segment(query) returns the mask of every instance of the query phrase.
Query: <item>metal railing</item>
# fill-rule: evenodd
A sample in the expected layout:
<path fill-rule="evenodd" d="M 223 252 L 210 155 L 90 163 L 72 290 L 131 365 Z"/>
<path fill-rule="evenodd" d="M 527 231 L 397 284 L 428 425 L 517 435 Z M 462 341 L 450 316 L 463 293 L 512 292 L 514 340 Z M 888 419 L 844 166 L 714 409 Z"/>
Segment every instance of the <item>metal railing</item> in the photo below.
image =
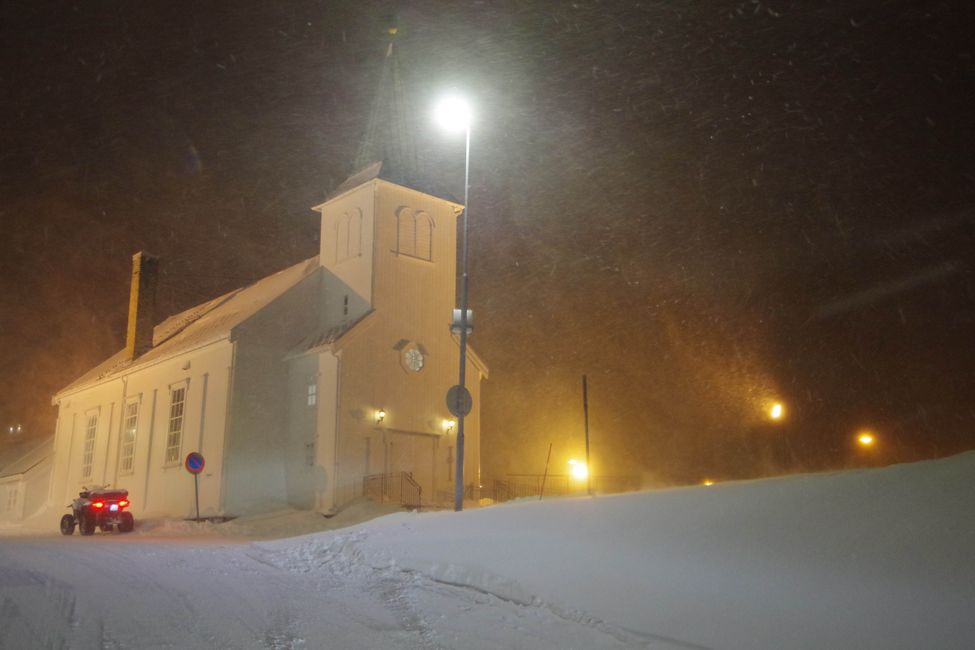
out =
<path fill-rule="evenodd" d="M 445 507 L 454 505 L 455 491 L 452 486 L 446 489 L 440 489 L 437 493 L 437 505 Z M 481 495 L 481 491 L 478 487 L 476 490 L 474 483 L 469 483 L 464 486 L 463 492 L 465 501 L 475 501 L 479 499 Z"/>
<path fill-rule="evenodd" d="M 414 480 L 411 472 L 397 472 L 393 473 L 368 475 L 363 478 L 363 495 L 381 503 L 387 502 L 398 503 L 404 506 L 417 509 L 421 507 L 422 499 L 422 486 Z"/>
<path fill-rule="evenodd" d="M 495 480 L 493 484 L 493 497 L 495 501 L 500 502 L 521 498 L 536 497 L 556 497 L 585 492 L 585 482 L 573 481 L 568 475 L 548 475 L 544 477 L 540 474 L 509 474 L 505 480 Z M 608 494 L 640 490 L 640 483 L 636 477 L 626 476 L 593 476 L 593 491 L 598 494 Z"/>

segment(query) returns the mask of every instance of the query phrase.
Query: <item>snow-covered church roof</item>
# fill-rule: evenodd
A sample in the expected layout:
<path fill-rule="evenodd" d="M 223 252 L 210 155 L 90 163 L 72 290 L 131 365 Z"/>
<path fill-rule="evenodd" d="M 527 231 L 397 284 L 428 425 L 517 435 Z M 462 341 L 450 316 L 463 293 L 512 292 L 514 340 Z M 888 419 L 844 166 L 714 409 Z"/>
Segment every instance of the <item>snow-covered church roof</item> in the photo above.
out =
<path fill-rule="evenodd" d="M 124 348 L 58 392 L 54 397 L 55 403 L 63 395 L 127 372 L 138 367 L 157 362 L 229 337 L 233 329 L 320 268 L 317 256 L 264 278 L 246 287 L 235 290 L 169 317 L 153 329 L 153 347 L 144 354 L 134 359 L 128 358 Z"/>
<path fill-rule="evenodd" d="M 35 439 L 26 440 L 19 444 L 13 445 L 6 449 L 0 447 L 0 479 L 21 475 L 25 474 L 45 460 L 52 453 L 53 443 L 53 435 L 39 440 Z"/>
<path fill-rule="evenodd" d="M 370 181 L 377 179 L 413 189 L 448 201 L 462 207 L 461 202 L 439 182 L 428 177 L 421 172 L 390 161 L 378 161 L 370 164 L 358 170 L 326 196 L 326 203 L 337 197 Z"/>

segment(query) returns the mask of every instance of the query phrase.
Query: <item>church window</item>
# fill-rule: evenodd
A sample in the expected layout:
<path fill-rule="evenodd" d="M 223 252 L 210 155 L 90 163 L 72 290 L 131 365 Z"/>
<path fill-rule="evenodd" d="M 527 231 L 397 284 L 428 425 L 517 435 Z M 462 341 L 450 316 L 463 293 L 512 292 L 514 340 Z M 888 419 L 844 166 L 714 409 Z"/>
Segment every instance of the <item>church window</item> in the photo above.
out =
<path fill-rule="evenodd" d="M 402 207 L 396 212 L 397 222 L 397 244 L 396 251 L 399 255 L 403 255 L 425 260 L 432 261 L 432 245 L 433 223 L 429 215 L 422 211 L 415 211 L 407 207 Z"/>
<path fill-rule="evenodd" d="M 349 296 L 346 294 L 343 299 L 343 315 L 347 316 L 349 312 Z"/>
<path fill-rule="evenodd" d="M 309 442 L 305 444 L 305 465 L 309 467 L 314 467 L 316 458 L 316 446 L 314 442 Z"/>
<path fill-rule="evenodd" d="M 315 406 L 317 403 L 317 385 L 313 378 L 307 386 L 307 406 Z"/>
<path fill-rule="evenodd" d="M 171 401 L 169 415 L 165 456 L 164 460 L 166 464 L 178 463 L 180 458 L 181 442 L 184 426 L 184 421 L 186 386 L 182 386 L 171 389 Z"/>
<path fill-rule="evenodd" d="M 133 470 L 133 462 L 137 429 L 139 410 L 139 403 L 136 399 L 125 405 L 124 418 L 120 452 L 119 469 L 121 473 L 131 473 Z"/>
<path fill-rule="evenodd" d="M 341 215 L 336 222 L 336 262 L 362 255 L 361 254 L 362 212 L 355 208 L 351 213 L 347 212 Z"/>
<path fill-rule="evenodd" d="M 19 495 L 19 485 L 10 485 L 8 488 L 6 510 L 11 512 L 15 510 L 17 506 Z"/>
<path fill-rule="evenodd" d="M 82 461 L 82 479 L 89 479 L 92 474 L 94 452 L 98 418 L 97 413 L 92 413 L 87 416 Z"/>

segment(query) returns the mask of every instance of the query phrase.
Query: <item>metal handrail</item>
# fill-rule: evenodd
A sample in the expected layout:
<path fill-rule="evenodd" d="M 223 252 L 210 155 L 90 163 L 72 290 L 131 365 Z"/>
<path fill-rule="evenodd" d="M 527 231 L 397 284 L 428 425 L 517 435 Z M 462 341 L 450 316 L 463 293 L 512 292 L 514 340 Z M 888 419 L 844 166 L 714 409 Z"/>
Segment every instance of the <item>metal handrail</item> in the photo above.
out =
<path fill-rule="evenodd" d="M 400 502 L 408 506 L 419 509 L 422 503 L 421 497 L 422 493 L 422 486 L 413 479 L 412 473 L 401 472 Z"/>
<path fill-rule="evenodd" d="M 368 475 L 363 478 L 363 495 L 383 503 L 387 501 L 394 502 L 412 508 L 420 508 L 422 503 L 422 487 L 413 477 L 412 472 L 395 472 L 389 473 Z"/>

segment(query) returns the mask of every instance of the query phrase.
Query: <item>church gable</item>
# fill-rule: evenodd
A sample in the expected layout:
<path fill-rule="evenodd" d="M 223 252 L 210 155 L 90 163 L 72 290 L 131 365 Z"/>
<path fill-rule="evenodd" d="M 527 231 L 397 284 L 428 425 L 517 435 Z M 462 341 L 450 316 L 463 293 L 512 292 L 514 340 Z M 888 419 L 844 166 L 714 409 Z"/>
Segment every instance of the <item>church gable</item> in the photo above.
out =
<path fill-rule="evenodd" d="M 374 240 L 374 213 L 375 191 L 373 182 L 366 180 L 363 184 L 347 189 L 325 203 L 313 208 L 320 213 L 320 262 L 322 266 L 336 276 L 367 302 L 371 302 L 372 292 L 372 275 Z"/>

